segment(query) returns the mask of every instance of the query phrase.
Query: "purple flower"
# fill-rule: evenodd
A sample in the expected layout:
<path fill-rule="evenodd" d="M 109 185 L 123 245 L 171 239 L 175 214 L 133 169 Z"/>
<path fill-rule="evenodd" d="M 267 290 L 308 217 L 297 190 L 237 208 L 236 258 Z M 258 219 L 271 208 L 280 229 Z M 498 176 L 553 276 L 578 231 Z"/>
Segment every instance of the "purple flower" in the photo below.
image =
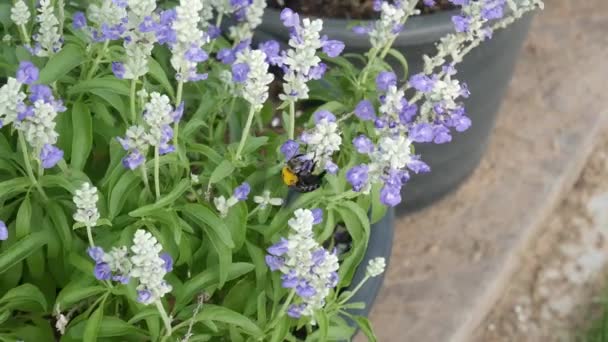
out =
<path fill-rule="evenodd" d="M 288 242 L 285 238 L 281 238 L 281 240 L 275 244 L 269 247 L 267 250 L 271 255 L 277 256 L 281 256 L 288 252 L 289 248 L 288 247 Z"/>
<path fill-rule="evenodd" d="M 488 20 L 499 19 L 504 16 L 504 8 L 506 1 L 504 0 L 487 0 L 483 6 L 481 11 L 481 15 L 483 19 Z"/>
<path fill-rule="evenodd" d="M 241 185 L 234 189 L 233 196 L 240 201 L 244 201 L 248 199 L 247 198 L 250 192 L 250 185 L 246 182 L 245 182 L 241 184 Z"/>
<path fill-rule="evenodd" d="M 316 209 L 312 209 L 311 211 L 313 215 L 313 224 L 318 224 L 322 222 L 323 220 L 323 212 L 321 208 L 314 208 Z"/>
<path fill-rule="evenodd" d="M 292 140 L 288 140 L 281 146 L 280 151 L 284 156 L 286 160 L 289 160 L 299 153 L 299 145 L 296 141 Z"/>
<path fill-rule="evenodd" d="M 337 286 L 339 281 L 339 276 L 337 272 L 333 272 L 330 274 L 330 278 L 328 283 L 326 286 L 329 288 L 333 288 Z"/>
<path fill-rule="evenodd" d="M 472 123 L 470 119 L 466 116 L 462 115 L 460 116 L 456 116 L 451 119 L 453 127 L 454 127 L 456 131 L 460 132 L 464 132 L 465 131 L 470 127 Z"/>
<path fill-rule="evenodd" d="M 370 31 L 371 33 L 372 28 L 368 26 L 357 25 L 352 27 L 352 32 L 358 35 L 364 35 L 369 34 Z"/>
<path fill-rule="evenodd" d="M 106 263 L 101 262 L 103 263 L 97 263 L 94 268 L 94 276 L 99 280 L 105 281 L 106 280 L 110 280 L 112 273 L 111 275 L 111 270 L 110 266 Z"/>
<path fill-rule="evenodd" d="M 204 50 L 197 46 L 193 45 L 186 51 L 184 55 L 185 59 L 191 62 L 198 63 L 206 61 L 208 59 L 208 55 Z"/>
<path fill-rule="evenodd" d="M 420 143 L 430 142 L 433 141 L 434 136 L 434 132 L 433 128 L 430 124 L 426 123 L 420 123 L 412 126 L 409 132 L 409 137 L 412 141 Z"/>
<path fill-rule="evenodd" d="M 20 64 L 18 69 L 16 73 L 16 79 L 21 83 L 30 85 L 37 81 L 39 77 L 39 70 L 32 62 L 28 61 L 22 61 Z"/>
<path fill-rule="evenodd" d="M 54 99 L 51 88 L 46 85 L 35 84 L 31 85 L 29 90 L 30 92 L 29 98 L 32 103 L 34 103 L 40 99 L 46 103 L 51 103 Z"/>
<path fill-rule="evenodd" d="M 382 6 L 383 0 L 373 0 L 373 10 L 376 11 L 380 11 Z"/>
<path fill-rule="evenodd" d="M 448 0 L 455 5 L 460 6 L 468 5 L 470 0 Z"/>
<path fill-rule="evenodd" d="M 269 40 L 260 44 L 259 44 L 258 48 L 263 51 L 266 55 L 266 61 L 271 65 L 277 65 L 281 64 L 282 60 L 279 54 L 280 52 L 280 45 L 277 41 L 273 40 Z"/>
<path fill-rule="evenodd" d="M 416 156 L 410 160 L 407 165 L 407 168 L 417 174 L 420 173 L 425 173 L 430 172 L 430 168 L 428 164 L 427 164 L 421 160 L 420 160 L 419 156 Z"/>
<path fill-rule="evenodd" d="M 4 221 L 0 220 L 0 241 L 4 241 L 8 239 L 9 233 L 6 225 Z"/>
<path fill-rule="evenodd" d="M 218 38 L 221 34 L 222 33 L 221 28 L 218 27 L 214 25 L 209 25 L 207 28 L 207 33 L 209 37 L 209 39 L 213 39 L 211 40 Z"/>
<path fill-rule="evenodd" d="M 185 105 L 183 101 L 176 107 L 177 108 L 173 111 L 172 115 L 174 122 L 175 123 L 179 122 L 183 116 L 184 112 L 184 107 Z"/>
<path fill-rule="evenodd" d="M 122 159 L 122 163 L 125 168 L 132 170 L 136 169 L 139 166 L 145 161 L 145 157 L 137 150 L 134 150 Z"/>
<path fill-rule="evenodd" d="M 137 301 L 144 304 L 149 302 L 152 297 L 152 293 L 150 291 L 146 290 L 141 290 L 137 292 L 138 296 L 137 297 Z"/>
<path fill-rule="evenodd" d="M 396 86 L 397 84 L 397 78 L 395 73 L 388 71 L 382 71 L 384 72 L 380 72 L 376 78 L 376 83 L 378 91 L 387 92 L 390 87 L 392 86 Z"/>
<path fill-rule="evenodd" d="M 303 298 L 309 298 L 315 295 L 316 294 L 316 290 L 307 282 L 301 282 L 295 287 L 297 295 Z"/>
<path fill-rule="evenodd" d="M 405 99 L 402 99 L 402 103 L 403 107 L 400 113 L 399 114 L 399 118 L 401 122 L 401 123 L 406 124 L 412 122 L 418 111 L 418 107 L 415 103 L 410 105 Z"/>
<path fill-rule="evenodd" d="M 402 198 L 401 197 L 400 188 L 385 185 L 381 190 L 380 195 L 380 199 L 381 203 L 388 206 L 393 207 L 397 205 L 401 202 Z"/>
<path fill-rule="evenodd" d="M 337 57 L 341 54 L 345 47 L 345 45 L 342 41 L 334 40 L 326 40 L 323 42 L 322 51 L 325 53 L 330 57 L 333 58 Z"/>
<path fill-rule="evenodd" d="M 284 25 L 284 26 L 289 27 L 294 27 L 298 25 L 300 21 L 299 16 L 297 13 L 292 10 L 288 8 L 284 8 L 280 14 L 280 18 Z"/>
<path fill-rule="evenodd" d="M 42 165 L 43 169 L 48 169 L 53 167 L 64 157 L 64 152 L 60 149 L 54 146 L 49 144 L 45 144 L 41 150 L 40 154 L 40 158 Z"/>
<path fill-rule="evenodd" d="M 458 15 L 454 16 L 452 16 L 452 21 L 454 25 L 457 32 L 465 32 L 469 31 L 470 27 L 471 20 L 469 17 Z"/>
<path fill-rule="evenodd" d="M 367 183 L 368 181 L 368 174 L 369 170 L 368 165 L 362 164 L 353 167 L 347 171 L 346 176 L 347 181 L 352 185 L 354 191 L 360 192 Z"/>
<path fill-rule="evenodd" d="M 170 254 L 166 253 L 162 253 L 160 256 L 160 258 L 164 261 L 164 265 L 163 266 L 166 272 L 170 272 L 173 270 L 173 266 L 174 262 L 173 259 Z"/>
<path fill-rule="evenodd" d="M 434 138 L 433 142 L 436 144 L 441 144 L 449 142 L 453 139 L 448 128 L 442 125 L 435 125 L 433 128 Z"/>
<path fill-rule="evenodd" d="M 123 79 L 126 71 L 125 68 L 124 64 L 119 62 L 112 62 L 111 68 L 113 73 L 117 78 L 122 79 Z"/>
<path fill-rule="evenodd" d="M 435 80 L 421 73 L 412 76 L 409 81 L 410 85 L 416 89 L 417 90 L 423 92 L 429 92 L 433 90 L 435 84 Z"/>
<path fill-rule="evenodd" d="M 218 51 L 217 56 L 218 60 L 225 64 L 232 64 L 237 59 L 233 50 L 229 48 L 223 48 Z"/>
<path fill-rule="evenodd" d="M 312 80 L 318 80 L 322 79 L 327 70 L 327 65 L 324 63 L 319 63 L 319 64 L 311 68 L 309 72 L 308 77 Z"/>
<path fill-rule="evenodd" d="M 311 256 L 314 266 L 318 266 L 324 261 L 326 257 L 326 253 L 325 249 L 321 248 L 319 249 L 314 251 L 311 255 Z"/>
<path fill-rule="evenodd" d="M 282 283 L 282 287 L 285 288 L 295 288 L 299 283 L 300 282 L 298 278 L 295 273 L 295 270 L 292 269 L 288 274 L 283 274 L 281 277 Z"/>
<path fill-rule="evenodd" d="M 104 250 L 100 247 L 96 246 L 94 247 L 89 247 L 87 250 L 88 255 L 97 263 L 102 263 L 103 261 L 103 257 L 105 254 Z"/>
<path fill-rule="evenodd" d="M 372 120 L 376 118 L 375 110 L 373 104 L 368 100 L 361 100 L 357 105 L 354 111 L 355 115 L 362 120 Z"/>
<path fill-rule="evenodd" d="M 326 161 L 324 169 L 330 174 L 335 174 L 339 171 L 339 167 L 334 162 L 330 161 Z"/>
<path fill-rule="evenodd" d="M 374 150 L 374 145 L 372 141 L 367 136 L 363 135 L 360 135 L 355 138 L 352 141 L 355 148 L 359 153 L 366 154 L 372 153 Z"/>
<path fill-rule="evenodd" d="M 334 114 L 326 110 L 318 110 L 320 111 L 316 111 L 313 115 L 315 123 L 319 123 L 321 120 L 325 119 L 329 122 L 335 122 L 336 118 Z"/>
<path fill-rule="evenodd" d="M 428 7 L 434 6 L 436 5 L 435 0 L 423 0 L 423 2 L 425 6 L 430 6 Z"/>
<path fill-rule="evenodd" d="M 127 275 L 119 275 L 121 274 L 112 276 L 112 280 L 115 281 L 122 283 L 120 284 L 125 284 L 125 285 L 129 283 L 130 277 Z"/>
<path fill-rule="evenodd" d="M 34 114 L 34 110 L 33 106 L 27 106 L 23 105 L 19 110 L 17 118 L 18 121 L 21 121 L 28 117 L 32 117 Z"/>
<path fill-rule="evenodd" d="M 453 63 L 452 63 L 442 66 L 442 70 L 446 75 L 450 75 L 451 76 L 456 74 L 457 72 Z"/>
<path fill-rule="evenodd" d="M 467 83 L 463 83 L 465 82 L 461 83 L 461 87 L 460 94 L 463 98 L 467 98 L 469 97 L 471 93 L 468 87 Z"/>
<path fill-rule="evenodd" d="M 296 305 L 298 304 L 292 304 L 288 307 L 287 311 L 287 315 L 292 318 L 296 318 L 296 319 L 301 317 L 303 311 L 306 307 L 306 305 L 304 304 Z"/>
<path fill-rule="evenodd" d="M 265 261 L 270 270 L 273 271 L 279 270 L 284 264 L 284 260 L 281 258 L 276 256 L 270 255 L 266 255 L 265 257 Z"/>
<path fill-rule="evenodd" d="M 84 13 L 80 11 L 74 13 L 73 18 L 73 28 L 77 30 L 81 29 L 87 26 L 87 21 L 86 17 Z"/>
<path fill-rule="evenodd" d="M 249 65 L 245 63 L 238 63 L 232 65 L 232 75 L 233 81 L 239 83 L 243 83 L 247 80 L 250 69 Z"/>

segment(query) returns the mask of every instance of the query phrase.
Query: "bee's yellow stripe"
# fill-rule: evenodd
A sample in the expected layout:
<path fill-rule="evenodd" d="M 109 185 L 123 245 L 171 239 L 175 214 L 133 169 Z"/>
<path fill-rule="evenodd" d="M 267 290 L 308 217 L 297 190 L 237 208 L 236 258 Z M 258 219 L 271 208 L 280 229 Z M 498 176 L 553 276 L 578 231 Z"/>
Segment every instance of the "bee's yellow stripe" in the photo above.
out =
<path fill-rule="evenodd" d="M 284 167 L 282 170 L 282 178 L 285 184 L 289 186 L 293 186 L 297 183 L 298 179 L 297 175 L 291 171 L 288 167 Z"/>

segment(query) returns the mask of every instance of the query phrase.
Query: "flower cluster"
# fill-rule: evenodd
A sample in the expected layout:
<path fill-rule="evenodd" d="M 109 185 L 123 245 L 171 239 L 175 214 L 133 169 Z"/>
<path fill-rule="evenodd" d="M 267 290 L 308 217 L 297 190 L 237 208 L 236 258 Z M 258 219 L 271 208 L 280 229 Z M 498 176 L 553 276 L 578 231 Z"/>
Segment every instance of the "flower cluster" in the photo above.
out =
<path fill-rule="evenodd" d="M 309 90 L 307 82 L 314 79 L 321 79 L 327 70 L 327 65 L 321 62 L 321 59 L 317 55 L 317 50 L 322 49 L 322 51 L 331 57 L 336 57 L 340 55 L 344 48 L 344 43 L 334 40 L 330 40 L 325 36 L 321 37 L 320 33 L 322 29 L 323 23 L 321 19 L 310 20 L 308 17 L 300 21 L 299 15 L 286 7 L 281 13 L 281 19 L 284 25 L 290 29 L 290 35 L 289 46 L 292 48 L 282 54 L 282 58 L 278 61 L 278 65 L 282 66 L 285 73 L 284 77 L 283 94 L 280 95 L 281 100 L 292 102 L 302 99 L 307 99 Z"/>
<path fill-rule="evenodd" d="M 76 190 L 73 199 L 73 201 L 76 206 L 77 210 L 73 217 L 75 221 L 83 224 L 87 227 L 92 227 L 96 226 L 100 216 L 97 206 L 97 203 L 99 199 L 97 189 L 96 187 L 87 182 L 83 184 L 80 188 Z"/>
<path fill-rule="evenodd" d="M 18 0 L 11 9 L 11 14 L 10 18 L 16 25 L 21 26 L 28 24 L 31 17 L 31 14 L 27 5 L 23 0 Z"/>
<path fill-rule="evenodd" d="M 317 162 L 319 167 L 334 175 L 338 170 L 338 166 L 333 162 L 332 157 L 335 152 L 339 151 L 342 141 L 338 125 L 335 115 L 328 111 L 324 110 L 320 110 L 313 114 L 315 125 L 313 129 L 303 132 L 299 139 L 306 144 L 310 158 Z"/>
<path fill-rule="evenodd" d="M 269 84 L 273 81 L 274 77 L 268 70 L 269 65 L 266 62 L 266 54 L 260 50 L 255 50 L 245 49 L 237 54 L 236 62 L 232 66 L 232 79 L 236 84 L 241 86 L 237 88 L 240 95 L 251 104 L 255 111 L 259 111 L 268 98 Z"/>
<path fill-rule="evenodd" d="M 234 14 L 237 21 L 237 25 L 230 27 L 229 36 L 233 41 L 239 42 L 249 40 L 252 38 L 254 29 L 261 24 L 264 11 L 266 7 L 266 0 L 231 0 L 230 2 L 234 11 Z"/>
<path fill-rule="evenodd" d="M 157 302 L 173 289 L 164 279 L 165 275 L 173 269 L 173 259 L 166 253 L 161 253 L 162 247 L 154 236 L 150 233 L 140 229 L 135 232 L 131 249 L 131 256 L 126 246 L 114 247 L 107 253 L 100 247 L 92 247 L 88 249 L 88 254 L 95 262 L 94 274 L 97 279 L 105 281 L 112 280 L 127 285 L 132 277 L 137 280 L 138 302 L 147 305 Z"/>
<path fill-rule="evenodd" d="M 97 2 L 92 2 L 87 9 L 88 19 L 92 25 L 87 27 L 87 17 L 81 12 L 75 12 L 73 19 L 73 25 L 75 29 L 86 29 L 90 34 L 93 41 L 100 42 L 104 42 L 121 38 L 125 33 L 127 29 L 128 18 L 127 13 L 127 5 L 126 1 L 114 1 L 102 0 Z"/>
<path fill-rule="evenodd" d="M 268 248 L 268 254 L 266 258 L 266 263 L 272 271 L 279 270 L 282 274 L 282 287 L 294 290 L 300 299 L 298 303 L 290 304 L 287 313 L 290 317 L 297 318 L 304 316 L 312 316 L 314 311 L 322 308 L 325 304 L 325 299 L 333 288 L 338 285 L 338 258 L 335 252 L 329 252 L 314 240 L 313 225 L 321 222 L 312 210 L 298 209 L 294 212 L 294 217 L 287 222 L 292 232 L 287 239 L 283 238 L 276 244 Z"/>
<path fill-rule="evenodd" d="M 417 0 L 398 0 L 391 3 L 387 1 L 374 0 L 374 10 L 380 13 L 380 18 L 369 26 L 355 26 L 353 29 L 355 33 L 362 34 L 369 34 L 371 44 L 375 48 L 382 48 L 391 42 L 402 30 L 406 21 L 409 16 L 419 14 L 419 10 L 414 9 L 418 2 Z"/>
<path fill-rule="evenodd" d="M 59 21 L 54 12 L 54 7 L 51 0 L 40 0 L 39 2 L 38 15 L 36 19 L 40 24 L 38 33 L 36 33 L 33 37 L 36 44 L 31 50 L 32 54 L 41 57 L 45 57 L 50 56 L 58 52 L 62 48 L 63 42 L 63 38 L 59 31 Z M 25 18 L 24 15 L 20 20 Z"/>
<path fill-rule="evenodd" d="M 223 196 L 215 197 L 214 199 L 214 203 L 219 213 L 222 218 L 227 216 L 230 209 L 234 206 L 240 201 L 245 201 L 248 197 L 251 189 L 249 184 L 245 182 L 239 186 L 234 189 L 232 196 L 227 199 Z"/>
<path fill-rule="evenodd" d="M 208 59 L 208 55 L 201 47 L 209 41 L 209 36 L 199 28 L 202 20 L 199 13 L 203 8 L 203 1 L 197 0 L 181 0 L 179 6 L 176 7 L 176 14 L 175 19 L 172 23 L 172 28 L 175 32 L 176 42 L 172 46 L 172 51 L 171 64 L 177 73 L 176 77 L 180 80 L 187 81 L 198 81 L 206 78 L 207 74 L 198 74 L 196 68 L 198 63 L 203 62 Z"/>
<path fill-rule="evenodd" d="M 377 257 L 370 260 L 366 269 L 366 276 L 372 277 L 376 277 L 384 273 L 386 266 L 386 262 L 385 258 L 381 257 Z"/>
<path fill-rule="evenodd" d="M 59 112 L 64 112 L 66 109 L 62 101 L 55 98 L 50 87 L 34 83 L 38 81 L 39 69 L 31 62 L 25 61 L 20 63 L 15 78 L 9 78 L 6 84 L 0 88 L 0 126 L 13 123 L 15 128 L 23 133 L 25 139 L 37 154 L 37 158 L 44 168 L 53 168 L 63 157 L 63 152 L 55 146 L 58 139 L 58 134 L 55 129 L 56 125 L 55 120 Z M 24 84 L 29 85 L 29 96 L 20 90 Z"/>
<path fill-rule="evenodd" d="M 170 99 L 165 95 L 153 91 L 149 96 L 149 100 L 144 106 L 145 110 L 143 115 L 144 125 L 136 125 L 132 126 L 128 129 L 124 138 L 119 137 L 118 140 L 128 154 L 123 160 L 123 165 L 127 168 L 133 170 L 145 162 L 147 153 L 150 147 L 158 148 L 159 153 L 162 155 L 175 151 L 174 146 L 170 144 L 173 138 L 173 131 L 171 124 L 179 121 L 183 113 L 183 104 L 174 110 L 170 103 Z"/>

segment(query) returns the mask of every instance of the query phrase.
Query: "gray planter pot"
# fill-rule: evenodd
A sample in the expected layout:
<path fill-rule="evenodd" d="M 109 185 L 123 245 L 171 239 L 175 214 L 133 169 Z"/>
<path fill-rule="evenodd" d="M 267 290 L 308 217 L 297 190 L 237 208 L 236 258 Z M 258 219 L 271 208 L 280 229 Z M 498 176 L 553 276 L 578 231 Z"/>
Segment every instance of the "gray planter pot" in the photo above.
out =
<path fill-rule="evenodd" d="M 493 38 L 472 51 L 458 67 L 458 79 L 467 83 L 472 94 L 464 103 L 472 122 L 470 129 L 463 133 L 455 133 L 451 143 L 441 145 L 427 144 L 418 144 L 415 149 L 431 167 L 431 172 L 423 175 L 414 175 L 403 189 L 403 202 L 397 209 L 397 215 L 427 206 L 458 187 L 476 168 L 486 150 L 488 139 L 494 127 L 496 117 L 506 90 L 511 78 L 520 51 L 528 32 L 532 16 L 528 15 L 506 29 L 495 32 Z M 407 57 L 411 75 L 422 70 L 422 57 L 425 53 L 431 56 L 435 54 L 434 42 L 454 29 L 450 18 L 458 12 L 448 11 L 435 14 L 410 18 L 403 33 L 396 39 L 394 47 Z M 330 38 L 345 41 L 347 52 L 363 53 L 369 50 L 370 45 L 366 37 L 356 35 L 346 27 L 350 21 L 342 19 L 324 19 L 324 31 Z M 260 42 L 271 38 L 283 43 L 288 42 L 289 32 L 282 24 L 279 17 L 279 11 L 269 8 L 264 15 L 263 22 L 256 32 L 255 39 Z M 394 61 L 394 70 L 399 73 L 401 68 L 398 62 Z"/>

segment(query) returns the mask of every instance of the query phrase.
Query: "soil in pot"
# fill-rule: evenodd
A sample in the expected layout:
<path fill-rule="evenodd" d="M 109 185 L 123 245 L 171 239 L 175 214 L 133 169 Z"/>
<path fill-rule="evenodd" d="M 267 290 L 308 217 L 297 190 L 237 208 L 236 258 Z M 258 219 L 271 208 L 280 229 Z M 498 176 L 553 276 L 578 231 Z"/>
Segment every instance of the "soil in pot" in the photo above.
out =
<path fill-rule="evenodd" d="M 268 2 L 271 7 L 280 9 L 287 7 L 292 9 L 303 15 L 308 16 L 354 19 L 369 19 L 377 17 L 377 13 L 373 9 L 373 4 L 374 0 L 269 0 Z M 435 0 L 435 6 L 428 6 L 424 5 L 423 1 L 419 0 L 417 8 L 421 10 L 423 14 L 433 13 L 437 11 L 454 9 L 456 7 L 447 0 Z"/>

